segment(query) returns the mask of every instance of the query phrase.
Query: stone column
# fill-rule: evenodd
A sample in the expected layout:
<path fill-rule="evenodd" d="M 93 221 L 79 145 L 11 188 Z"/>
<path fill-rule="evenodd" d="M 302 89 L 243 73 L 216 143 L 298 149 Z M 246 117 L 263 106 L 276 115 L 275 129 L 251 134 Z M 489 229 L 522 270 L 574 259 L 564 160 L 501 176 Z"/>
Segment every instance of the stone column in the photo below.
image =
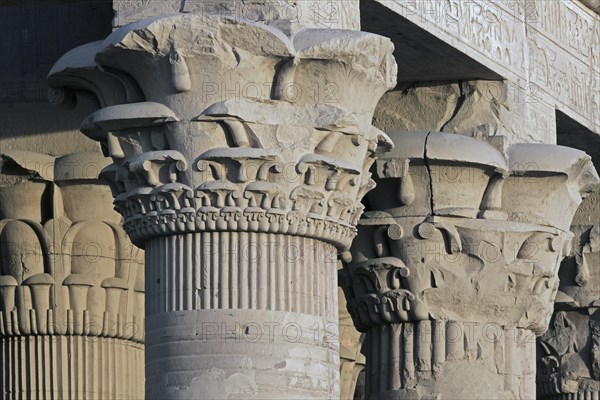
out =
<path fill-rule="evenodd" d="M 335 398 L 339 396 L 339 371 L 336 252 L 347 250 L 356 232 L 355 225 L 362 212 L 361 197 L 374 186 L 368 172 L 377 151 L 391 147 L 386 135 L 371 126 L 372 113 L 380 96 L 395 84 L 395 68 L 390 40 L 362 32 L 304 28 L 288 21 L 273 21 L 270 26 L 216 15 L 180 14 L 144 20 L 118 29 L 103 42 L 88 44 L 67 54 L 54 67 L 49 77 L 55 99 L 68 99 L 70 88 L 88 89 L 96 94 L 103 107 L 81 123 L 83 132 L 102 141 L 115 162 L 103 172 L 112 183 L 116 208 L 125 218 L 125 229 L 135 244 L 146 249 L 146 398 Z"/>
<path fill-rule="evenodd" d="M 353 400 L 356 392 L 361 390 L 361 373 L 364 374 L 365 364 L 365 358 L 361 351 L 364 339 L 364 335 L 357 331 L 348 312 L 344 294 L 340 288 L 339 299 L 339 330 L 340 352 L 340 400 Z"/>
<path fill-rule="evenodd" d="M 478 140 L 458 135 L 425 132 L 392 134 L 395 150 L 377 160 L 376 176 L 377 188 L 367 196 L 368 211 L 359 222 L 359 234 L 350 251 L 342 257 L 346 265 L 340 279 L 348 300 L 348 308 L 358 329 L 366 334 L 366 373 L 367 399 L 429 398 L 452 399 L 510 398 L 530 399 L 535 397 L 535 337 L 546 330 L 558 284 L 558 267 L 573 238 L 568 229 L 582 195 L 600 182 L 589 157 L 582 152 L 559 146 L 536 144 L 516 144 L 509 147 L 506 158 L 492 147 Z"/>
<path fill-rule="evenodd" d="M 600 215 L 598 207 L 600 198 L 597 193 L 585 200 L 578 212 L 571 230 L 574 234 L 573 246 L 568 257 L 564 259 L 559 272 L 560 284 L 555 303 L 554 312 L 548 331 L 538 339 L 537 355 L 538 359 L 537 378 L 537 387 L 538 399 L 600 399 L 600 314 L 597 310 L 600 306 Z M 583 217 L 586 210 L 591 218 L 585 221 Z"/>
<path fill-rule="evenodd" d="M 0 355 L 0 397 L 4 399 L 68 399 L 97 398 L 140 399 L 143 395 L 143 283 L 142 252 L 131 244 L 120 224 L 121 218 L 110 206 L 110 188 L 98 182 L 98 173 L 111 161 L 97 154 L 73 154 L 56 159 L 42 154 L 15 151 L 0 153 Z"/>

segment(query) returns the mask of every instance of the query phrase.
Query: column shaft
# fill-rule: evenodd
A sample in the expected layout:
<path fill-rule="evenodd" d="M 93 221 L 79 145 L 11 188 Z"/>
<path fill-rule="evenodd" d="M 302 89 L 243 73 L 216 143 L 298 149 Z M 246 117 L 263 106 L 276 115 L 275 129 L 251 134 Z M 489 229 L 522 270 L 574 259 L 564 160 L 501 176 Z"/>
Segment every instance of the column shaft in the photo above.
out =
<path fill-rule="evenodd" d="M 478 398 L 483 393 L 495 393 L 498 398 L 518 398 L 535 399 L 535 334 L 530 331 L 491 324 L 469 323 L 450 321 L 419 321 L 421 322 L 374 326 L 367 333 L 367 340 L 364 350 L 368 361 L 366 373 L 367 399 L 434 398 L 440 394 L 447 398 Z"/>
<path fill-rule="evenodd" d="M 142 382 L 144 378 L 143 365 L 143 345 L 122 339 L 75 336 L 17 336 L 0 338 L 0 345 L 2 359 L 0 365 L 0 381 L 4 399 L 21 399 L 25 398 L 48 399 L 125 399 L 136 400 L 142 397 L 141 386 L 136 382 Z"/>
<path fill-rule="evenodd" d="M 155 238 L 146 243 L 146 317 L 147 398 L 243 398 L 251 395 L 260 398 L 314 398 L 329 399 L 338 396 L 339 365 L 337 331 L 337 292 L 332 290 L 337 284 L 335 247 L 317 240 L 297 236 L 250 232 L 201 232 Z"/>

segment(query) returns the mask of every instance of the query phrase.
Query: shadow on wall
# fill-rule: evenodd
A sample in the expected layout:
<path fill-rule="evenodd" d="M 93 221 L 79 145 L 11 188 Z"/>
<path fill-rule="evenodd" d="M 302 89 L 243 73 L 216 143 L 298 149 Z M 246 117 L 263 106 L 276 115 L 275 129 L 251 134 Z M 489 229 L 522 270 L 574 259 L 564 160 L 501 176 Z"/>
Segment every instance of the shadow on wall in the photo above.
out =
<path fill-rule="evenodd" d="M 556 113 L 557 139 L 557 144 L 574 148 L 584 151 L 591 156 L 596 171 L 600 171 L 600 133 L 595 133 L 568 116 L 562 112 L 557 110 Z"/>
<path fill-rule="evenodd" d="M 378 2 L 370 0 L 360 0 L 361 30 L 389 37 L 395 45 L 394 55 L 398 65 L 398 82 L 465 80 L 501 80 L 501 76 L 483 65 L 407 19 L 393 12 L 388 8 Z"/>
<path fill-rule="evenodd" d="M 108 0 L 80 1 L 52 1 L 4 1 L 0 7 L 0 49 L 2 56 L 0 60 L 0 140 L 7 138 L 53 132 L 77 132 L 82 119 L 94 110 L 94 104 L 83 104 L 77 107 L 76 113 L 61 110 L 48 103 L 46 77 L 54 62 L 67 51 L 82 44 L 106 37 L 111 31 L 113 14 L 112 1 Z"/>

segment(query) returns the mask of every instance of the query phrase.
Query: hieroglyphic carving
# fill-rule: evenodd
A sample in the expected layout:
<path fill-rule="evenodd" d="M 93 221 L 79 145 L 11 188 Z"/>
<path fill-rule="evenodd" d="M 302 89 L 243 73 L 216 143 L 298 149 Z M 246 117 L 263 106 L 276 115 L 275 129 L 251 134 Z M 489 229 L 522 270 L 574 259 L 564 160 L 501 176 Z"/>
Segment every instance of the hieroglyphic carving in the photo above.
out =
<path fill-rule="evenodd" d="M 461 38 L 461 43 L 456 44 L 465 47 L 486 57 L 496 65 L 509 66 L 513 71 L 511 76 L 523 76 L 526 72 L 526 51 L 525 44 L 521 38 L 525 37 L 524 17 L 531 18 L 531 12 L 523 2 L 513 1 L 491 1 L 477 0 L 473 1 L 455 0 L 434 1 L 426 0 L 384 0 L 379 2 L 408 19 L 429 30 L 441 33 L 444 39 Z"/>
<path fill-rule="evenodd" d="M 334 29 L 360 29 L 360 18 L 358 10 L 358 0 L 301 0 L 297 1 L 279 0 L 256 1 L 252 2 L 235 0 L 115 0 L 114 7 L 116 16 L 113 25 L 119 27 L 149 17 L 172 14 L 179 12 L 186 13 L 192 13 L 200 15 L 217 14 L 234 18 L 241 18 L 257 22 L 267 22 L 278 19 L 286 20 L 314 27 Z"/>
<path fill-rule="evenodd" d="M 573 2 L 545 2 L 541 1 L 536 3 L 531 6 L 536 8 L 536 19 L 530 21 L 531 28 L 536 30 L 547 37 L 559 44 L 561 48 L 571 53 L 578 58 L 586 59 L 588 64 L 592 64 L 590 59 L 594 56 L 593 51 L 594 42 L 590 40 L 597 32 L 597 21 L 588 13 L 583 10 Z"/>
<path fill-rule="evenodd" d="M 589 60 L 583 60 L 573 57 L 564 57 L 563 49 L 554 47 L 551 40 L 536 31 L 532 31 L 528 36 L 530 67 L 530 81 L 542 90 L 551 93 L 554 98 L 568 105 L 582 115 L 593 117 L 597 116 L 597 110 L 593 108 L 598 102 L 598 80 L 596 71 L 590 68 Z"/>

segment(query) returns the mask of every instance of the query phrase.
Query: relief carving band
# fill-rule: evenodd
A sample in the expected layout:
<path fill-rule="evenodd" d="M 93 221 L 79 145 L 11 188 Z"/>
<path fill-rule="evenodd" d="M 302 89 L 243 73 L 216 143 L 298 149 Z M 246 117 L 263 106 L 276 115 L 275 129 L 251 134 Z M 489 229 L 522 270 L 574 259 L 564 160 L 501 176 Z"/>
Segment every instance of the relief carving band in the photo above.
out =
<path fill-rule="evenodd" d="M 339 394 L 339 358 L 337 341 L 315 338 L 310 326 L 337 323 L 336 260 L 331 255 L 347 250 L 356 234 L 356 225 L 363 210 L 361 199 L 374 185 L 369 171 L 376 155 L 393 147 L 388 137 L 370 124 L 379 97 L 395 85 L 396 68 L 389 39 L 363 32 L 308 28 L 282 19 L 263 24 L 215 15 L 180 14 L 143 20 L 117 29 L 107 39 L 75 48 L 55 64 L 48 78 L 55 97 L 69 104 L 78 90 L 93 92 L 102 107 L 81 123 L 83 133 L 100 141 L 114 162 L 101 173 L 112 185 L 115 208 L 125 217 L 125 229 L 134 244 L 146 249 L 146 395 L 153 398 L 215 398 L 255 396 L 259 398 L 336 398 Z M 253 327 L 276 323 L 301 328 L 300 341 L 289 343 L 282 335 L 264 335 L 256 344 L 227 339 L 250 334 Z M 229 334 L 198 338 L 207 326 L 225 327 Z M 284 254 L 293 246 L 301 255 L 292 261 Z M 247 246 L 271 249 L 249 255 Z"/>
<path fill-rule="evenodd" d="M 110 208 L 110 189 L 98 181 L 98 172 L 111 161 L 94 153 L 73 154 L 57 158 L 41 154 L 21 151 L 0 152 L 0 348 L 4 358 L 13 361 L 1 365 L 0 380 L 3 398 L 111 398 L 136 399 L 143 395 L 144 285 L 142 252 L 131 244 L 121 226 L 121 217 Z"/>
<path fill-rule="evenodd" d="M 573 234 L 569 232 L 570 223 L 583 195 L 598 187 L 600 181 L 589 156 L 580 151 L 564 147 L 540 144 L 515 144 L 509 147 L 505 156 L 489 145 L 476 139 L 453 134 L 404 132 L 391 134 L 395 147 L 390 153 L 380 156 L 375 165 L 377 187 L 366 196 L 367 210 L 359 222 L 358 235 L 350 251 L 343 255 L 344 269 L 340 271 L 340 282 L 348 301 L 348 309 L 358 330 L 366 333 L 365 346 L 367 399 L 427 398 L 503 398 L 526 399 L 535 397 L 535 336 L 544 333 L 548 326 L 558 285 L 559 263 L 570 250 Z"/>

